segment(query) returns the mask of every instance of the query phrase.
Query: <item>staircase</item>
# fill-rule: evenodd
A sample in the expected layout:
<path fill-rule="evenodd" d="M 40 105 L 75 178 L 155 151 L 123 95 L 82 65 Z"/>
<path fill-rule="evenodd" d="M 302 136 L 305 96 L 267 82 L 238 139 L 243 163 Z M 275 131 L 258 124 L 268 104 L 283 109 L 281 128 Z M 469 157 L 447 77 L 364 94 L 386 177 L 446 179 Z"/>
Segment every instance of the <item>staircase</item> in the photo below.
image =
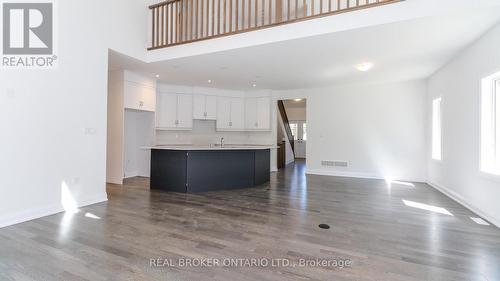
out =
<path fill-rule="evenodd" d="M 294 142 L 294 137 L 291 130 L 289 121 L 287 115 L 285 107 L 283 101 L 279 100 L 278 103 L 278 107 L 280 114 L 281 118 L 282 118 L 286 133 L 289 144 L 290 143 L 292 150 L 294 153 L 295 155 Z"/>

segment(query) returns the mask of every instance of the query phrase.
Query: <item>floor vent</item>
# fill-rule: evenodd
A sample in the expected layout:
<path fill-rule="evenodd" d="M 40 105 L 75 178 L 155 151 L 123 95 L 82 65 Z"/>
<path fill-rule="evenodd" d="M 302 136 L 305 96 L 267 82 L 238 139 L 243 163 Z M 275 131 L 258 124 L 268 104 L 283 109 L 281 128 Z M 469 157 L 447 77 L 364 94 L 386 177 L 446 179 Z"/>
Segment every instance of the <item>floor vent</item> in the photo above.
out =
<path fill-rule="evenodd" d="M 319 228 L 324 229 L 330 229 L 330 226 L 327 224 L 319 224 Z"/>
<path fill-rule="evenodd" d="M 348 167 L 348 162 L 346 161 L 336 161 L 324 160 L 320 162 L 322 166 L 341 167 Z"/>

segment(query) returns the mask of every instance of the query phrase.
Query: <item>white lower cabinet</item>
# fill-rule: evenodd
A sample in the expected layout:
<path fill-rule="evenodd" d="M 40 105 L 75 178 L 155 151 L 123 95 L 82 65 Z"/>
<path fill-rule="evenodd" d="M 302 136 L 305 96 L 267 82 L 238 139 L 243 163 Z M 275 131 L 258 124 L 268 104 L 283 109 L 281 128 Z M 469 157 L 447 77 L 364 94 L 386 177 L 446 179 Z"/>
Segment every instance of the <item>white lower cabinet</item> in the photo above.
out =
<path fill-rule="evenodd" d="M 157 129 L 172 130 L 187 130 L 192 129 L 193 123 L 193 97 L 189 94 L 181 94 L 159 93 L 157 98 L 156 121 L 156 125 Z"/>

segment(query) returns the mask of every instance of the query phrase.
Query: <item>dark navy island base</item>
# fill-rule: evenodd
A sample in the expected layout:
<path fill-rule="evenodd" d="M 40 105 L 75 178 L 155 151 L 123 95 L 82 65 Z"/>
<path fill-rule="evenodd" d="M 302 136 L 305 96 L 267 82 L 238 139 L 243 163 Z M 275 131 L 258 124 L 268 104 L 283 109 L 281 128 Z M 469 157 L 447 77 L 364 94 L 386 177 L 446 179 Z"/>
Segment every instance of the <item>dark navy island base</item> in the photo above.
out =
<path fill-rule="evenodd" d="M 240 150 L 185 150 L 151 149 L 151 172 L 150 183 L 151 189 L 178 192 L 199 192 L 219 190 L 227 190 L 252 187 L 263 184 L 269 181 L 270 177 L 270 149 Z"/>

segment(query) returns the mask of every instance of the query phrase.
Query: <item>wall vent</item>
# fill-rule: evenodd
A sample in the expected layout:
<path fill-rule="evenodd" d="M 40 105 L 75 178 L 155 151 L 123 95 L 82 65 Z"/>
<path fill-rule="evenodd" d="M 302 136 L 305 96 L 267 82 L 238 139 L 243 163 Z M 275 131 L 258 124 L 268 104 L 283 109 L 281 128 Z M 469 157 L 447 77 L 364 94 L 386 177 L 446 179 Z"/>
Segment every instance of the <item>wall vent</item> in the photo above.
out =
<path fill-rule="evenodd" d="M 339 167 L 348 167 L 348 162 L 346 161 L 338 161 L 324 160 L 320 162 L 322 166 Z"/>

